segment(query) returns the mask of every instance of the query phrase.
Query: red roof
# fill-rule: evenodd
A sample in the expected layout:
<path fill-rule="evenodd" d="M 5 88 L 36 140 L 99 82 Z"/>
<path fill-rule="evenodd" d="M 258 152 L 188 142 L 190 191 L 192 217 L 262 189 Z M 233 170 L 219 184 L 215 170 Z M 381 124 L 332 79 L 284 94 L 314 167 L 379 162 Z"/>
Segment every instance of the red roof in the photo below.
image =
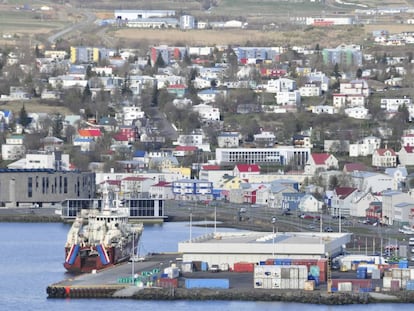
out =
<path fill-rule="evenodd" d="M 381 149 L 377 149 L 376 151 L 378 155 L 382 156 L 386 153 L 385 152 L 389 151 L 390 152 L 392 156 L 396 156 L 396 154 L 394 150 L 390 148 L 379 148 Z"/>
<path fill-rule="evenodd" d="M 169 182 L 163 181 L 161 181 L 156 184 L 155 184 L 151 186 L 164 187 L 171 187 L 171 183 Z"/>
<path fill-rule="evenodd" d="M 412 146 L 405 146 L 404 148 L 407 153 L 413 153 L 414 149 L 414 147 Z"/>
<path fill-rule="evenodd" d="M 240 172 L 259 172 L 260 174 L 260 166 L 256 164 L 237 164 L 235 168 Z"/>
<path fill-rule="evenodd" d="M 149 178 L 134 176 L 128 176 L 130 177 L 126 177 L 121 180 L 124 181 L 143 181 Z"/>
<path fill-rule="evenodd" d="M 222 168 L 218 165 L 203 165 L 201 169 L 204 170 L 208 171 L 212 170 L 210 171 L 215 170 L 219 170 Z"/>
<path fill-rule="evenodd" d="M 185 89 L 186 87 L 186 85 L 182 84 L 174 84 L 170 85 L 166 88 L 171 89 Z"/>
<path fill-rule="evenodd" d="M 175 151 L 196 151 L 198 148 L 195 146 L 177 146 L 175 149 Z"/>
<path fill-rule="evenodd" d="M 361 171 L 365 171 L 367 169 L 365 165 L 361 163 L 348 163 L 344 165 L 344 169 L 346 172 Z"/>
<path fill-rule="evenodd" d="M 128 141 L 128 136 L 123 133 L 118 133 L 113 136 L 114 140 L 119 141 Z"/>
<path fill-rule="evenodd" d="M 345 187 L 338 187 L 334 189 L 337 196 L 341 199 L 345 199 L 347 197 L 355 191 L 357 190 L 357 188 Z"/>
<path fill-rule="evenodd" d="M 113 185 L 120 186 L 121 182 L 121 180 L 107 180 L 103 181 L 99 184 L 103 184 L 107 183 L 109 185 Z"/>
<path fill-rule="evenodd" d="M 323 165 L 325 164 L 327 159 L 330 157 L 330 154 L 326 153 L 312 153 L 311 155 L 315 164 L 318 165 Z"/>
<path fill-rule="evenodd" d="M 100 129 L 79 129 L 78 132 L 79 136 L 84 137 L 100 137 L 102 134 Z"/>

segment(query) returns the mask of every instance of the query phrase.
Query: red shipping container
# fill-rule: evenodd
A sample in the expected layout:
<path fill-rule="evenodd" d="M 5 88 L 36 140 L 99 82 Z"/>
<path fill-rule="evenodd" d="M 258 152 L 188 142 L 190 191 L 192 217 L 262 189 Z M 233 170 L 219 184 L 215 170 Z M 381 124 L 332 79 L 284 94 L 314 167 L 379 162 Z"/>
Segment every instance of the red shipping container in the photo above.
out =
<path fill-rule="evenodd" d="M 399 291 L 400 289 L 400 280 L 391 280 L 391 291 Z"/>
<path fill-rule="evenodd" d="M 177 288 L 178 286 L 178 279 L 160 278 L 162 279 L 158 279 L 156 283 L 158 287 L 167 288 Z"/>
<path fill-rule="evenodd" d="M 317 262 L 317 266 L 319 267 L 320 273 L 319 280 L 321 283 L 325 283 L 327 280 L 327 266 L 328 262 L 327 259 L 319 259 Z"/>
<path fill-rule="evenodd" d="M 239 263 L 234 263 L 233 271 L 236 272 L 249 272 L 253 273 L 254 271 L 254 263 L 242 262 L 237 262 Z"/>
<path fill-rule="evenodd" d="M 332 287 L 338 288 L 338 283 L 348 283 L 348 282 L 352 283 L 352 287 L 357 289 L 362 288 L 372 288 L 372 280 L 370 279 L 332 279 Z"/>
<path fill-rule="evenodd" d="M 265 265 L 274 265 L 275 263 L 275 259 L 268 259 L 265 261 Z"/>

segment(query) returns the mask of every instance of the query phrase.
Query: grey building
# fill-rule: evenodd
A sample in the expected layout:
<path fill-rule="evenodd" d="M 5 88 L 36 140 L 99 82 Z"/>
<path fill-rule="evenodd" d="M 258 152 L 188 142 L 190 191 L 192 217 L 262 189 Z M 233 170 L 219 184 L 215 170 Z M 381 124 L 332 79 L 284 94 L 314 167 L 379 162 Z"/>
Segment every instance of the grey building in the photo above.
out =
<path fill-rule="evenodd" d="M 91 198 L 95 196 L 95 173 L 90 172 L 70 171 L 58 171 L 51 169 L 0 169 L 0 206 L 5 207 L 30 207 L 36 204 L 40 207 L 54 206 L 57 203 L 59 203 L 68 198 Z"/>

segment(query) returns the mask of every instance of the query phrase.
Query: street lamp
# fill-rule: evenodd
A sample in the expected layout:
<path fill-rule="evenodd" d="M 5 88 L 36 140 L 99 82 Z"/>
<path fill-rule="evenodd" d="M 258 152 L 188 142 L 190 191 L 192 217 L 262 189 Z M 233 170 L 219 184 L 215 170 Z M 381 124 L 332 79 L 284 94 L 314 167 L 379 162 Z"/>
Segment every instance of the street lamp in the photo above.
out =
<path fill-rule="evenodd" d="M 274 257 L 274 247 L 275 233 L 275 229 L 276 217 L 272 217 L 272 221 L 271 219 L 273 229 L 272 234 L 272 257 Z"/>
<path fill-rule="evenodd" d="M 189 240 L 190 238 L 190 244 L 192 240 L 192 209 L 190 206 L 189 211 L 190 211 L 189 220 L 189 233 L 190 235 Z"/>

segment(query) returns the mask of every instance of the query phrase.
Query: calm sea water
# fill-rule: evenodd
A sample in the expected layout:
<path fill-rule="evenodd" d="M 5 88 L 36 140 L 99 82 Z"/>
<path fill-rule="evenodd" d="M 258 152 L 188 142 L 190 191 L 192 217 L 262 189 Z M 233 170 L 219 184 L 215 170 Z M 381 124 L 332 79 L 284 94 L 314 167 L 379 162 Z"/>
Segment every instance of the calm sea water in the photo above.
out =
<path fill-rule="evenodd" d="M 363 306 L 329 306 L 305 305 L 293 303 L 263 302 L 248 302 L 204 301 L 200 302 L 188 301 L 146 301 L 107 299 L 103 300 L 93 299 L 47 299 L 46 286 L 68 277 L 62 265 L 64 254 L 63 248 L 69 226 L 61 223 L 0 223 L 0 310 L 78 310 L 82 307 L 86 310 L 117 310 L 124 309 L 157 310 L 218 310 L 272 310 L 295 311 L 300 309 L 315 311 L 342 310 L 385 311 L 399 309 L 399 311 L 412 310 L 413 305 L 405 304 L 398 305 L 392 304 L 383 304 Z M 152 225 L 146 226 L 140 244 L 141 253 L 168 251 L 177 251 L 177 242 L 189 239 L 189 228 L 188 223 L 166 223 L 162 225 Z M 212 228 L 192 226 L 192 233 L 193 237 L 212 231 Z"/>

